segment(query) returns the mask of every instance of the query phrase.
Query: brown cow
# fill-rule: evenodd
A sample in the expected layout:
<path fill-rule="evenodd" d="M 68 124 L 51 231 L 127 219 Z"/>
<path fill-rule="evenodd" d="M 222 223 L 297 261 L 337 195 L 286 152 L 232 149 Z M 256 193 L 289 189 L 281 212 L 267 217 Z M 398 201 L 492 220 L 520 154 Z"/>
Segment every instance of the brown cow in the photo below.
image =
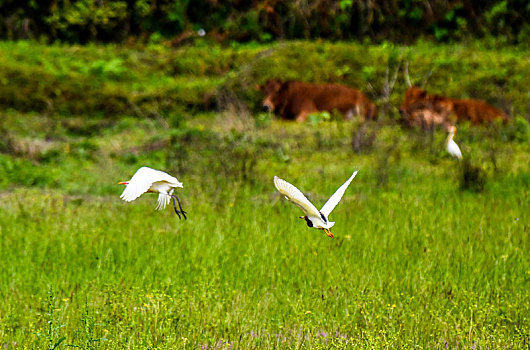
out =
<path fill-rule="evenodd" d="M 406 93 L 404 100 L 399 110 L 405 122 L 411 125 L 420 125 L 426 127 L 432 127 L 438 125 L 450 125 L 457 121 L 469 120 L 472 124 L 477 125 L 485 122 L 489 122 L 497 118 L 501 118 L 504 122 L 508 119 L 507 115 L 502 111 L 481 100 L 469 99 L 455 99 L 437 95 L 430 95 L 424 90 L 416 86 L 412 86 Z"/>
<path fill-rule="evenodd" d="M 265 111 L 270 112 L 275 112 L 285 119 L 294 119 L 299 122 L 305 121 L 312 112 L 323 111 L 333 112 L 333 110 L 337 110 L 343 114 L 346 120 L 352 119 L 355 114 L 366 120 L 377 119 L 377 108 L 368 97 L 358 90 L 337 84 L 315 84 L 296 81 L 288 81 L 284 82 L 277 80 L 268 80 L 265 85 L 258 87 L 267 94 L 262 104 Z"/>

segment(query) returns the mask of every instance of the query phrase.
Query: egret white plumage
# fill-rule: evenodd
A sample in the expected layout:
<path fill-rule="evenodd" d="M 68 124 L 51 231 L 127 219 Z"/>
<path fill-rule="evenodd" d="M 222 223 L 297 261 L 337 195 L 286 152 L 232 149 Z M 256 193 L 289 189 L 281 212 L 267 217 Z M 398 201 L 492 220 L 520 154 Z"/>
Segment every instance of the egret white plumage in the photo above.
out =
<path fill-rule="evenodd" d="M 459 147 L 453 139 L 456 132 L 456 126 L 451 125 L 447 127 L 448 134 L 447 143 L 447 150 L 450 155 L 457 158 L 457 159 L 462 160 L 462 155 L 461 151 Z"/>
<path fill-rule="evenodd" d="M 146 192 L 159 193 L 158 199 L 158 203 L 155 209 L 160 210 L 164 209 L 169 202 L 171 197 L 173 200 L 173 205 L 176 214 L 181 218 L 180 214 L 184 215 L 184 219 L 187 219 L 186 212 L 182 209 L 179 198 L 173 194 L 175 188 L 182 188 L 183 184 L 174 177 L 164 172 L 147 167 L 140 167 L 129 181 L 119 182 L 119 184 L 127 185 L 120 198 L 127 202 L 130 202 L 136 199 Z M 179 204 L 180 212 L 176 207 L 175 198 Z"/>
<path fill-rule="evenodd" d="M 274 179 L 274 183 L 279 192 L 288 200 L 299 206 L 306 215 L 298 217 L 306 221 L 307 226 L 316 228 L 324 231 L 328 236 L 332 238 L 334 237 L 330 230 L 330 229 L 335 223 L 328 220 L 329 215 L 339 202 L 348 186 L 356 175 L 358 171 L 355 171 L 347 181 L 337 189 L 335 193 L 331 196 L 321 209 L 320 211 L 308 200 L 300 190 L 291 184 L 275 176 Z"/>

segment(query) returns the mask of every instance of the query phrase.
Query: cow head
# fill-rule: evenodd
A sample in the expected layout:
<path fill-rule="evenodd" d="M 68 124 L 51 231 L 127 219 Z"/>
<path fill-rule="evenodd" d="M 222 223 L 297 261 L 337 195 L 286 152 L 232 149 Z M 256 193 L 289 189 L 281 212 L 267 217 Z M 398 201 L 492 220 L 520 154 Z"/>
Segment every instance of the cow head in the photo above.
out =
<path fill-rule="evenodd" d="M 401 120 L 405 125 L 410 126 L 417 124 L 418 120 L 423 113 L 418 111 L 417 112 L 418 106 L 424 106 L 427 100 L 427 95 L 426 91 L 416 86 L 411 86 L 407 91 L 405 95 L 404 99 L 399 109 L 399 112 L 401 116 Z"/>
<path fill-rule="evenodd" d="M 406 92 L 404 100 L 399 109 L 400 114 L 404 117 L 407 117 L 410 112 L 411 108 L 415 105 L 417 105 L 425 102 L 427 98 L 427 94 L 426 91 L 416 86 L 412 86 Z"/>
<path fill-rule="evenodd" d="M 406 92 L 404 100 L 399 110 L 402 117 L 402 122 L 408 126 L 420 126 L 423 128 L 432 128 L 436 126 L 446 125 L 449 122 L 454 122 L 454 103 L 452 99 L 436 95 L 428 95 L 426 91 L 418 87 L 413 86 Z"/>
<path fill-rule="evenodd" d="M 279 93 L 282 88 L 284 84 L 278 80 L 269 80 L 264 84 L 258 88 L 265 93 L 265 97 L 262 103 L 262 107 L 265 112 L 272 112 L 277 109 L 281 102 L 281 97 Z"/>

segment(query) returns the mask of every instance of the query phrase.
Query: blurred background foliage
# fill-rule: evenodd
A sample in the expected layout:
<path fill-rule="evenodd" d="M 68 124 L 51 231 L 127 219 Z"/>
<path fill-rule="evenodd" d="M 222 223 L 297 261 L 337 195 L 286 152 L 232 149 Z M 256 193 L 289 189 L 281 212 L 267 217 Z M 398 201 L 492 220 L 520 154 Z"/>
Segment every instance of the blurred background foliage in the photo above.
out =
<path fill-rule="evenodd" d="M 378 105 L 382 118 L 399 119 L 398 109 L 407 88 L 403 74 L 406 63 L 412 83 L 425 86 L 428 91 L 458 98 L 479 98 L 501 108 L 513 117 L 529 115 L 527 78 L 530 74 L 530 64 L 527 50 L 519 47 L 491 48 L 482 43 L 462 44 L 437 44 L 422 42 L 410 47 L 386 43 L 378 45 L 299 41 L 271 44 L 235 44 L 224 46 L 201 38 L 192 46 L 170 48 L 157 44 L 130 48 L 122 45 L 45 45 L 30 41 L 0 42 L 0 104 L 3 108 L 26 113 L 34 112 L 52 115 L 114 118 L 126 115 L 152 119 L 166 118 L 171 126 L 177 127 L 181 116 L 214 110 L 229 110 L 234 108 L 256 114 L 261 110 L 262 94 L 255 87 L 271 78 L 292 79 L 313 82 L 339 82 L 365 92 Z M 389 87 L 393 76 L 396 83 Z"/>
<path fill-rule="evenodd" d="M 91 41 L 108 42 L 171 40 L 171 44 L 178 44 L 198 35 L 199 30 L 204 30 L 205 35 L 220 41 L 251 41 L 266 42 L 285 39 L 315 39 L 350 40 L 379 42 L 386 40 L 402 43 L 410 43 L 420 38 L 426 38 L 441 42 L 493 36 L 507 43 L 525 43 L 530 33 L 530 2 L 523 0 L 366 0 L 299 0 L 291 1 L 269 0 L 252 1 L 232 0 L 120 0 L 116 1 L 102 0 L 1 0 L 0 5 L 0 39 L 36 39 L 48 42 L 63 41 L 74 43 L 86 43 Z"/>
<path fill-rule="evenodd" d="M 97 169 L 115 167 L 107 176 L 116 176 L 132 167 L 147 164 L 199 179 L 210 173 L 212 183 L 223 181 L 251 182 L 261 159 L 276 164 L 291 163 L 294 150 L 309 149 L 325 153 L 336 148 L 339 153 L 373 158 L 376 186 L 383 186 L 393 179 L 388 169 L 400 169 L 401 159 L 426 160 L 433 166 L 446 158 L 444 148 L 445 132 L 401 131 L 399 108 L 407 87 L 403 72 L 406 65 L 413 84 L 424 85 L 429 92 L 461 98 L 481 98 L 507 111 L 512 120 L 505 125 L 494 124 L 485 128 L 474 128 L 465 123 L 459 124 L 458 141 L 478 153 L 473 155 L 486 169 L 489 175 L 528 164 L 527 156 L 530 134 L 527 78 L 530 74 L 528 50 L 517 46 L 492 48 L 481 42 L 462 44 L 438 44 L 424 41 L 408 46 L 385 43 L 374 45 L 317 40 L 261 44 L 250 43 L 223 45 L 201 38 L 192 45 L 174 48 L 159 44 L 133 46 L 110 44 L 103 45 L 45 44 L 25 40 L 0 42 L 0 176 L 0 189 L 21 186 L 64 188 L 73 193 L 93 192 L 95 185 L 102 194 L 114 193 L 113 181 L 101 186 L 99 177 L 82 184 L 71 180 L 81 176 L 89 164 L 98 164 Z M 313 115 L 306 126 L 294 125 L 286 135 L 283 122 L 279 127 L 270 114 L 260 113 L 263 94 L 255 87 L 273 77 L 314 82 L 340 82 L 363 90 L 378 106 L 381 118 L 373 125 L 342 123 L 336 115 L 325 113 Z M 474 188 L 475 182 L 468 180 L 462 186 Z M 223 155 L 224 162 L 215 162 L 219 154 Z M 331 126 L 324 128 L 318 126 L 325 121 Z M 481 180 L 482 172 L 474 178 Z"/>

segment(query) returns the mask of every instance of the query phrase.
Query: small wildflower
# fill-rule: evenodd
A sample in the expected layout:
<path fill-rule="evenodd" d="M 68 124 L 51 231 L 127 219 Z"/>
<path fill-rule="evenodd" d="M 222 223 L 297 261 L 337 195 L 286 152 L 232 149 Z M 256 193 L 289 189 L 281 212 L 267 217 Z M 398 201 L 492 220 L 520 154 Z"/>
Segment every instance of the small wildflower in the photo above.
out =
<path fill-rule="evenodd" d="M 304 313 L 306 314 L 311 314 L 311 310 L 310 312 L 309 310 Z"/>

